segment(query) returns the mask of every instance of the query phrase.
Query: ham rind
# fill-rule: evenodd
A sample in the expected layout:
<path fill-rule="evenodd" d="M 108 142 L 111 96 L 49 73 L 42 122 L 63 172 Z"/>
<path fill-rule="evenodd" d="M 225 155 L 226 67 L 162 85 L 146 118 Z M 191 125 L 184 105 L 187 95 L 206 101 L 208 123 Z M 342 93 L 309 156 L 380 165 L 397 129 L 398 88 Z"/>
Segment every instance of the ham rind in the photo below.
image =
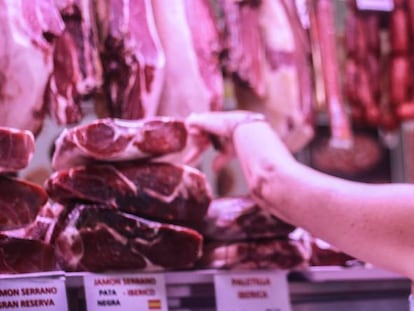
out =
<path fill-rule="evenodd" d="M 155 25 L 151 0 L 131 1 L 105 0 L 95 2 L 98 19 L 102 49 L 101 55 L 104 71 L 104 87 L 109 103 L 109 112 L 112 117 L 127 119 L 135 119 L 154 116 L 158 109 L 160 95 L 164 79 L 165 57 Z"/>
<path fill-rule="evenodd" d="M 231 242 L 252 240 L 270 238 L 287 238 L 289 234 L 295 229 L 295 227 L 281 220 L 267 212 L 256 204 L 253 200 L 248 197 L 225 197 L 213 199 L 210 203 L 207 214 L 203 221 L 202 225 L 198 230 L 206 239 L 210 240 Z"/>
<path fill-rule="evenodd" d="M 11 237 L 0 233 L 0 273 L 5 274 L 13 274 L 28 273 L 43 272 L 57 270 L 56 259 L 53 246 L 44 242 L 30 239 L 26 239 Z"/>
<path fill-rule="evenodd" d="M 203 112 L 213 110 L 220 110 L 222 105 L 222 81 L 220 75 L 220 69 L 218 61 L 219 53 L 217 49 L 219 40 L 217 31 L 214 27 L 212 17 L 208 10 L 208 5 L 207 1 L 172 0 L 166 5 L 164 0 L 153 0 L 152 4 L 154 11 L 155 21 L 166 57 L 166 64 L 165 81 L 162 92 L 158 115 L 186 117 L 193 112 Z M 188 18 L 193 12 L 195 16 Z"/>
<path fill-rule="evenodd" d="M 64 25 L 54 4 L 48 0 L 0 0 L 0 31 L 2 35 L 0 42 L 0 126 L 29 130 L 35 134 L 39 133 L 42 127 L 44 116 L 44 94 L 53 65 L 53 45 L 50 40 L 62 33 Z"/>
<path fill-rule="evenodd" d="M 0 176 L 0 189 L 1 193 L 0 198 L 0 209 L 2 212 L 0 219 L 0 230 L 8 230 L 21 228 L 33 222 L 42 206 L 47 203 L 48 197 L 46 191 L 41 187 L 30 182 L 15 178 Z"/>
<path fill-rule="evenodd" d="M 151 163 L 123 162 L 112 166 L 108 165 L 91 165 L 58 171 L 51 175 L 45 186 L 51 199 L 65 205 L 77 202 L 87 202 L 107 205 L 115 209 L 135 215 L 177 224 L 192 224 L 201 221 L 206 214 L 212 196 L 211 190 L 203 173 L 191 167 L 166 163 Z"/>
<path fill-rule="evenodd" d="M 178 226 L 158 223 L 123 213 L 104 206 L 78 204 L 67 217 L 65 226 L 58 235 L 55 243 L 58 262 L 65 271 L 88 271 L 99 272 L 113 270 L 129 270 L 133 269 L 146 270 L 179 269 L 192 267 L 197 259 L 201 256 L 203 237 L 194 230 Z"/>
<path fill-rule="evenodd" d="M 74 124 L 80 121 L 83 117 L 83 106 L 88 98 L 100 88 L 102 83 L 102 67 L 99 59 L 97 30 L 93 12 L 92 0 L 61 1 L 55 0 L 65 24 L 65 29 L 62 35 L 57 38 L 53 57 L 54 61 L 54 69 L 49 83 L 47 95 L 48 104 L 48 108 L 51 115 L 58 124 Z"/>
<path fill-rule="evenodd" d="M 184 122 L 173 118 L 163 117 L 154 117 L 152 118 L 137 120 L 129 120 L 113 119 L 109 118 L 96 120 L 88 124 L 79 126 L 64 130 L 55 142 L 55 151 L 52 158 L 52 167 L 56 170 L 62 169 L 84 164 L 93 161 L 120 161 L 136 159 L 147 159 L 181 151 L 184 149 L 187 141 L 187 131 Z"/>

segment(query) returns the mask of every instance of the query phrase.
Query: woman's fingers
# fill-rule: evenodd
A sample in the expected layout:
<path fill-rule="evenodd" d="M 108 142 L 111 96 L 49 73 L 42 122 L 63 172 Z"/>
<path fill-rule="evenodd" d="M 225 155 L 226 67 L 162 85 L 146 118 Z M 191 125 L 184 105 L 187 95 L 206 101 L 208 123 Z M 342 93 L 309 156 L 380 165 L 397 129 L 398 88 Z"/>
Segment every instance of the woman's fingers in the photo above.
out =
<path fill-rule="evenodd" d="M 218 113 L 212 112 L 207 113 L 194 113 L 188 116 L 186 120 L 186 124 L 190 132 L 195 128 L 196 129 L 212 134 L 219 136 L 227 136 L 232 133 L 229 133 L 229 125 L 228 123 L 232 121 L 225 119 L 225 113 L 222 112 Z"/>

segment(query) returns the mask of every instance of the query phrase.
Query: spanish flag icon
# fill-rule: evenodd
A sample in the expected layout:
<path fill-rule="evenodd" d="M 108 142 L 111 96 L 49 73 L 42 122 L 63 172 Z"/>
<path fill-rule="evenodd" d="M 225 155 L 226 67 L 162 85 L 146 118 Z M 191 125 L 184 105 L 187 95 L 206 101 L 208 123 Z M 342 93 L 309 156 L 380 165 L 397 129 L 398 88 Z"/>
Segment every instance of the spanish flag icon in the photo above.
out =
<path fill-rule="evenodd" d="M 148 309 L 151 310 L 161 310 L 161 300 L 159 299 L 149 299 L 148 302 Z"/>

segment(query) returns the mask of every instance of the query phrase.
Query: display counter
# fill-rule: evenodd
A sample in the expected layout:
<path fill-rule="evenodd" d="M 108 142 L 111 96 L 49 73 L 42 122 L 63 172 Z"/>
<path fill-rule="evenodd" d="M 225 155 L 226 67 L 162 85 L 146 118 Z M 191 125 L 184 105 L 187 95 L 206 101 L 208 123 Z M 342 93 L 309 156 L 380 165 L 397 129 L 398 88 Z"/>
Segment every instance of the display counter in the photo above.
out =
<path fill-rule="evenodd" d="M 312 267 L 308 269 L 290 272 L 274 270 L 243 271 L 239 270 L 213 270 L 179 271 L 148 273 L 134 272 L 110 274 L 70 273 L 59 272 L 6 276 L 1 276 L 0 305 L 6 301 L 12 306 L 12 302 L 16 300 L 16 306 L 21 303 L 42 304 L 50 303 L 52 306 L 41 305 L 37 310 L 50 310 L 66 302 L 68 311 L 99 310 L 117 310 L 115 305 L 99 305 L 99 301 L 109 303 L 118 295 L 119 303 L 136 307 L 140 304 L 138 296 L 153 295 L 145 300 L 149 310 L 200 311 L 225 310 L 216 308 L 218 299 L 231 301 L 232 290 L 217 290 L 218 283 L 217 276 L 231 276 L 233 279 L 240 275 L 251 281 L 264 276 L 271 279 L 276 285 L 276 289 L 265 288 L 269 299 L 276 299 L 278 306 L 262 309 L 268 311 L 278 311 L 379 310 L 408 310 L 408 298 L 411 281 L 398 275 L 380 269 L 369 267 L 354 267 L 350 268 L 334 267 Z M 146 291 L 125 286 L 102 287 L 97 298 L 92 298 L 94 289 L 88 288 L 100 285 L 111 277 L 118 277 L 122 278 L 148 280 L 159 277 L 161 281 L 157 289 L 154 282 L 154 289 L 146 285 Z M 236 306 L 237 302 L 233 303 L 232 310 L 251 310 L 246 308 L 250 300 L 245 298 L 246 304 Z M 67 302 L 62 296 L 62 292 L 66 291 Z M 256 282 L 250 289 L 255 289 L 254 285 L 264 285 Z M 96 306 L 87 308 L 88 304 Z M 129 298 L 121 298 L 126 294 Z M 255 300 L 260 302 L 260 296 Z M 158 293 L 162 296 L 157 298 Z"/>

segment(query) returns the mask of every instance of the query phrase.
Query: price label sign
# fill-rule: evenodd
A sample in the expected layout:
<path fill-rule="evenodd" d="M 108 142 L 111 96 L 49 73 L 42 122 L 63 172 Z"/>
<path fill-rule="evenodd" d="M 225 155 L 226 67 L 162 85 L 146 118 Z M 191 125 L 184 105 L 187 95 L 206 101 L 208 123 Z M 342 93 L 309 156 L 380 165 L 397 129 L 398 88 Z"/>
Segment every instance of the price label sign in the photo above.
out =
<path fill-rule="evenodd" d="M 68 309 L 65 281 L 64 276 L 44 277 L 35 276 L 37 277 L 28 277 L 2 278 L 0 281 L 0 309 L 17 310 L 28 310 L 51 311 L 67 311 Z"/>
<path fill-rule="evenodd" d="M 167 311 L 166 289 L 164 275 L 160 274 L 147 274 L 95 274 L 85 275 L 83 279 L 84 284 L 87 308 L 88 311 L 97 311 L 101 310 L 112 311 L 134 311 L 138 310 L 143 311 Z"/>
<path fill-rule="evenodd" d="M 394 9 L 394 5 L 393 0 L 357 0 L 357 8 L 361 10 L 385 11 L 388 12 L 393 10 Z"/>
<path fill-rule="evenodd" d="M 217 311 L 291 311 L 286 273 L 282 271 L 253 271 L 251 272 L 241 272 L 235 273 L 231 272 L 215 274 L 214 279 Z"/>

